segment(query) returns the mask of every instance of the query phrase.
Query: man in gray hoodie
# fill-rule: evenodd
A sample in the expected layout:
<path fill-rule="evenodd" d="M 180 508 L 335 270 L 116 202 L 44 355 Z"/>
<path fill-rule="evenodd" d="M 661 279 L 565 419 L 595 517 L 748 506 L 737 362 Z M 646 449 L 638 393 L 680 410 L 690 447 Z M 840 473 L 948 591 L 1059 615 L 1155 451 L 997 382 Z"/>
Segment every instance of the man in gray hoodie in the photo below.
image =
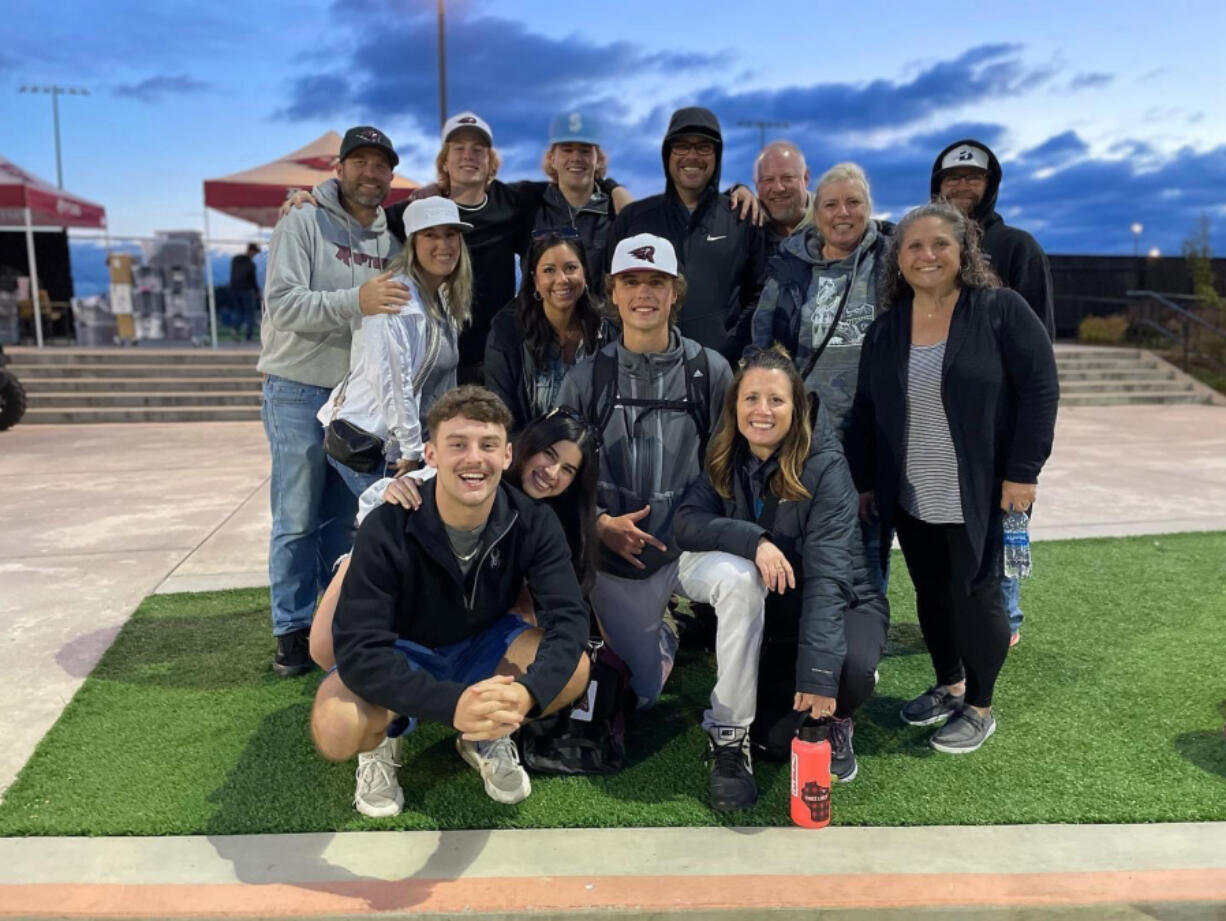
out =
<path fill-rule="evenodd" d="M 259 369 L 264 375 L 262 417 L 271 452 L 271 530 L 269 568 L 273 632 L 278 642 L 273 671 L 285 677 L 310 671 L 309 628 L 319 591 L 326 587 L 331 563 L 349 547 L 356 505 L 352 492 L 325 460 L 322 429 L 316 416 L 332 389 L 348 374 L 351 337 L 364 315 L 397 312 L 410 296 L 383 268 L 400 247 L 388 231 L 381 204 L 387 195 L 398 157 L 388 137 L 372 126 L 350 128 L 342 142 L 336 176 L 312 190 L 320 208 L 295 210 L 277 224 L 269 250 Z"/>

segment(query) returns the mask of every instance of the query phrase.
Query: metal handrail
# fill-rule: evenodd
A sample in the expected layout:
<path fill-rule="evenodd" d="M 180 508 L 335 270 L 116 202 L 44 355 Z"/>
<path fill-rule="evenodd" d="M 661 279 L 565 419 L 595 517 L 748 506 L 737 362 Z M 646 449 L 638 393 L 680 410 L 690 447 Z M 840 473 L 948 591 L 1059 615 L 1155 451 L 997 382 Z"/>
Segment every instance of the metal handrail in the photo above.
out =
<path fill-rule="evenodd" d="M 1154 330 L 1174 341 L 1182 340 L 1183 368 L 1185 372 L 1189 371 L 1191 351 L 1191 326 L 1194 325 L 1216 337 L 1226 342 L 1226 332 L 1186 309 L 1173 302 L 1172 297 L 1180 297 L 1185 300 L 1187 296 L 1164 294 L 1147 290 L 1127 290 L 1126 294 L 1129 299 L 1144 299 L 1147 303 L 1159 306 L 1170 312 L 1180 322 L 1181 334 L 1173 332 L 1147 316 L 1134 316 L 1134 322 L 1141 326 Z M 1217 367 L 1224 367 L 1221 362 L 1204 353 L 1202 357 L 1208 360 Z"/>

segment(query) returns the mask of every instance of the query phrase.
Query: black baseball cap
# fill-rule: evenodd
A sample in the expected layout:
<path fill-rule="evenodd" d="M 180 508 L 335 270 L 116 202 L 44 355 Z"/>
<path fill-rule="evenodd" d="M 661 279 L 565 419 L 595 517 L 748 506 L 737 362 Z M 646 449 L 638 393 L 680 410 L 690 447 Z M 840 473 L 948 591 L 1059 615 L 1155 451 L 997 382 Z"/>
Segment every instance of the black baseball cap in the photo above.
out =
<path fill-rule="evenodd" d="M 399 158 L 389 138 L 376 128 L 369 126 L 358 126 L 349 129 L 344 136 L 340 150 L 339 159 L 343 161 L 356 150 L 363 147 L 373 147 L 384 151 L 387 155 L 393 168 L 399 164 Z"/>

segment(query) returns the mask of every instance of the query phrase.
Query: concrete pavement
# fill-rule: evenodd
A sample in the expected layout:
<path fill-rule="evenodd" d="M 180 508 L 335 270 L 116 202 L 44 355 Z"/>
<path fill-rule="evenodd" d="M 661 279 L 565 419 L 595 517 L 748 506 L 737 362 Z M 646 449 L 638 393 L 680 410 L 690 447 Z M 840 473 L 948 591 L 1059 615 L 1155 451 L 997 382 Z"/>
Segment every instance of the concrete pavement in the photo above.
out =
<path fill-rule="evenodd" d="M 1110 909 L 1115 917 L 1142 917 L 1127 905 L 1177 905 L 1181 917 L 1211 917 L 1226 900 L 1226 832 L 1212 825 L 1134 828 L 828 829 L 812 835 L 788 829 L 412 833 L 222 839 L 0 840 L 0 916 L 362 915 L 377 912 L 438 914 L 464 909 L 489 918 L 534 909 L 539 917 L 605 910 L 660 918 L 681 907 L 747 916 L 770 910 L 810 913 L 817 908 L 894 912 L 922 905 L 997 911 Z M 0 672 L 26 694 L 0 713 L 0 790 L 5 790 L 141 598 L 151 593 L 266 585 L 268 458 L 262 428 L 253 422 L 186 425 L 21 426 L 0 435 L 0 484 L 5 500 L 0 541 Z M 1226 407 L 1193 406 L 1070 408 L 1060 414 L 1054 455 L 1043 475 L 1033 536 L 1042 539 L 1226 529 Z M 961 859 L 936 857 L 954 835 L 958 852 L 979 854 L 973 877 L 963 874 Z"/>

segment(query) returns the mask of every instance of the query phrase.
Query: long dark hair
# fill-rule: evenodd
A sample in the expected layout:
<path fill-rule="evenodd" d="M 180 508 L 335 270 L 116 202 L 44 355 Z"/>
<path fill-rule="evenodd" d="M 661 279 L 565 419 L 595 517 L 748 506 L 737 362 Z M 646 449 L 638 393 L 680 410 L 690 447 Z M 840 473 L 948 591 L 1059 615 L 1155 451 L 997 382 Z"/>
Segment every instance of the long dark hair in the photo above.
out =
<path fill-rule="evenodd" d="M 897 224 L 889 241 L 880 271 L 878 287 L 878 304 L 882 311 L 892 309 L 913 290 L 900 272 L 899 253 L 906 233 L 916 221 L 929 217 L 939 218 L 946 223 L 960 248 L 960 261 L 959 280 L 961 287 L 998 287 L 1001 283 L 986 262 L 980 247 L 981 231 L 977 222 L 969 219 L 955 206 L 943 200 L 916 207 L 907 212 Z"/>
<path fill-rule="evenodd" d="M 572 441 L 579 447 L 582 460 L 570 487 L 559 496 L 546 500 L 561 522 L 571 549 L 573 567 L 585 594 L 591 589 L 595 575 L 595 557 L 597 540 L 595 530 L 595 503 L 599 465 L 594 434 L 581 414 L 566 407 L 560 407 L 530 421 L 516 437 L 513 447 L 513 459 L 507 475 L 516 486 L 522 485 L 523 468 L 526 461 L 559 441 Z"/>
<path fill-rule="evenodd" d="M 770 490 L 781 499 L 796 501 L 810 498 L 811 494 L 802 481 L 803 470 L 810 451 L 812 431 L 805 385 L 788 352 L 780 344 L 770 348 L 751 350 L 742 361 L 725 396 L 720 422 L 708 448 L 707 473 L 717 493 L 725 499 L 733 496 L 733 474 L 737 456 L 748 452 L 747 442 L 737 426 L 737 407 L 740 387 L 747 373 L 752 370 L 781 371 L 789 381 L 793 406 L 790 426 L 777 450 L 778 468 L 770 482 Z"/>
<path fill-rule="evenodd" d="M 556 343 L 556 336 L 545 315 L 542 303 L 537 294 L 534 276 L 539 263 L 545 252 L 559 245 L 567 246 L 575 255 L 581 267 L 585 267 L 586 251 L 581 239 L 550 232 L 534 239 L 529 251 L 526 269 L 515 302 L 516 325 L 538 366 L 545 361 L 551 346 Z M 596 351 L 602 324 L 603 304 L 591 294 L 591 280 L 587 278 L 584 268 L 586 285 L 575 306 L 584 350 L 588 355 Z"/>

